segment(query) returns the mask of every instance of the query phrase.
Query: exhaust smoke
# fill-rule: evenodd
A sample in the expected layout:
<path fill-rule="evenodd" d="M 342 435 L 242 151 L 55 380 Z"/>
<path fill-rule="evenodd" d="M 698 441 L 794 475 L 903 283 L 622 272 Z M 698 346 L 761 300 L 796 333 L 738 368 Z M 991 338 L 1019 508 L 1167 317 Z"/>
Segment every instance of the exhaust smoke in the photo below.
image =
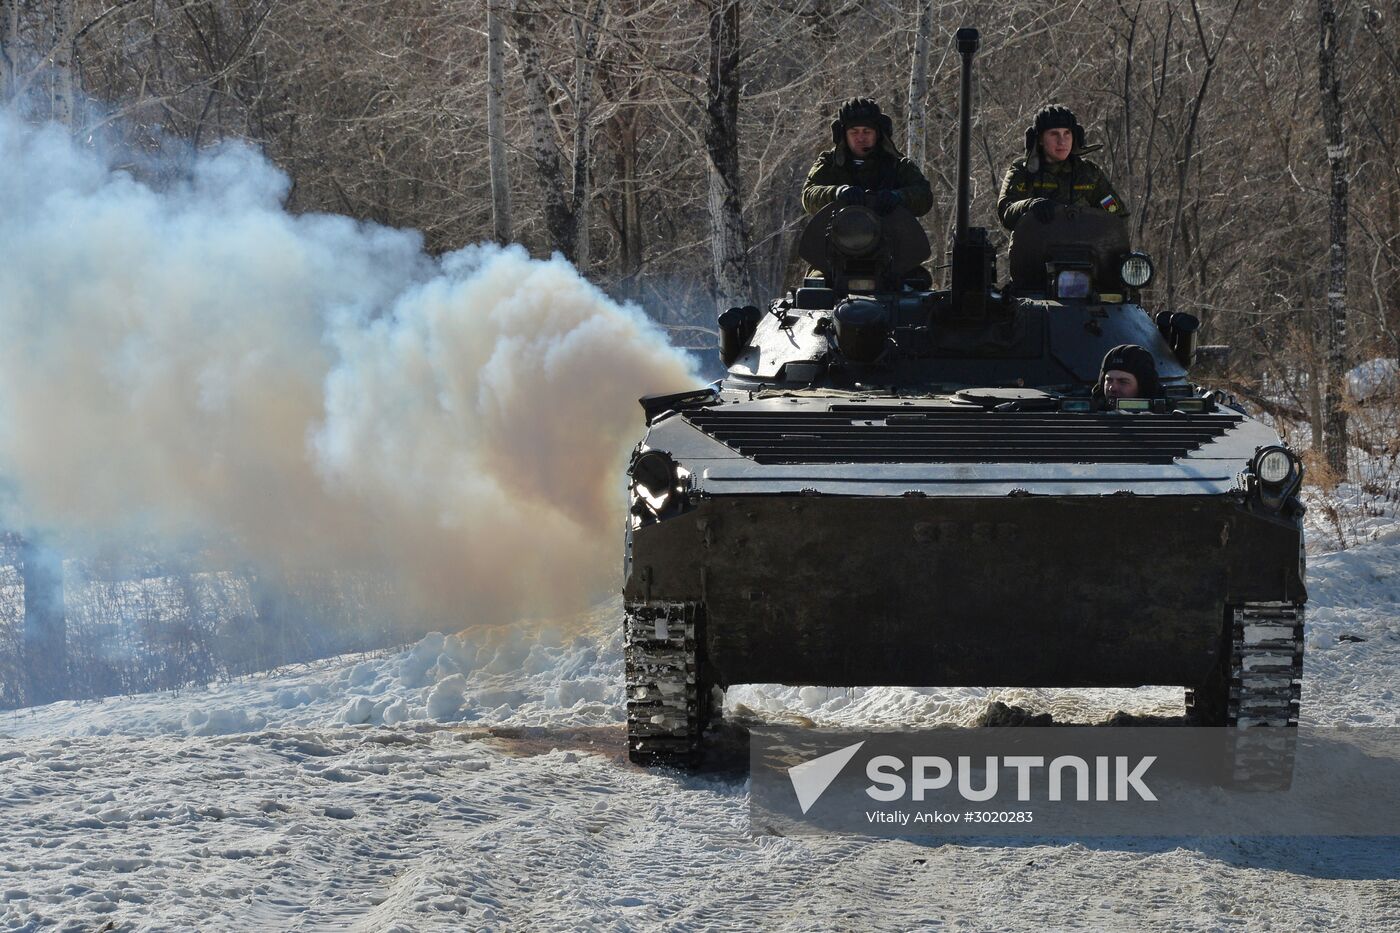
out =
<path fill-rule="evenodd" d="M 216 547 L 228 561 L 281 570 L 345 571 L 384 577 L 407 606 L 404 622 L 466 625 L 575 608 L 616 581 L 623 512 L 622 474 L 628 442 L 640 431 L 639 394 L 686 389 L 698 382 L 691 364 L 638 309 L 615 304 L 561 259 L 534 261 L 520 247 L 471 246 L 436 260 L 423 253 L 420 236 L 328 215 L 291 215 L 280 208 L 289 180 L 259 153 L 235 143 L 195 157 L 183 180 L 158 192 L 75 145 L 58 128 L 35 129 L 3 116 L 0 129 L 0 522 L 57 538 L 70 553 L 113 549 L 130 540 L 170 550 Z"/>

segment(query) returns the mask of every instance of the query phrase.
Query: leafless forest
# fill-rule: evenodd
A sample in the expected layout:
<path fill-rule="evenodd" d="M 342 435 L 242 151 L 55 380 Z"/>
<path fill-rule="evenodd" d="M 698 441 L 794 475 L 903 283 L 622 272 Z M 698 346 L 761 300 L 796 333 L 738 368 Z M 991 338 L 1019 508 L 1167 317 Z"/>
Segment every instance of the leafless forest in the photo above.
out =
<path fill-rule="evenodd" d="M 1295 409 L 1320 420 L 1333 319 L 1345 315 L 1336 364 L 1400 353 L 1400 3 L 1325 0 L 1262 4 L 1230 0 L 1096 0 L 1076 5 L 878 0 L 650 2 L 646 0 L 477 0 L 413 2 L 3 0 L 5 96 L 72 124 L 77 135 L 118 126 L 127 135 L 184 139 L 199 147 L 229 136 L 255 141 L 290 174 L 290 209 L 333 212 L 422 231 L 435 252 L 494 237 L 522 242 L 538 254 L 559 249 L 614 295 L 635 299 L 686 343 L 705 344 L 717 300 L 772 295 L 792 278 L 801 184 L 841 98 L 866 93 L 894 113 L 901 141 L 933 181 L 938 203 L 925 224 L 940 243 L 952 209 L 957 66 L 950 35 L 962 23 L 981 27 L 974 177 L 974 219 L 1001 235 L 990 210 L 997 186 L 1033 111 L 1049 100 L 1073 106 L 1103 150 L 1096 155 L 1129 201 L 1136 240 L 1158 260 L 1154 305 L 1192 311 L 1203 319 L 1205 342 L 1232 345 L 1243 377 L 1277 377 Z M 1345 279 L 1333 283 L 1329 251 L 1338 232 L 1345 239 Z M 1333 229 L 1334 165 L 1340 169 L 1345 223 Z M 492 144 L 501 162 L 492 192 Z"/>
<path fill-rule="evenodd" d="M 873 95 L 894 117 L 900 143 L 930 176 L 937 203 L 925 220 L 932 242 L 944 243 L 953 208 L 958 64 L 950 36 L 961 24 L 980 27 L 972 218 L 1005 242 L 992 210 L 998 184 L 1034 111 L 1053 100 L 1074 108 L 1129 207 L 1136 242 L 1154 257 L 1159 273 L 1147 303 L 1199 315 L 1205 343 L 1231 346 L 1230 387 L 1270 412 L 1304 448 L 1318 442 L 1309 466 L 1324 482 L 1346 478 L 1350 449 L 1395 459 L 1396 430 L 1347 399 L 1341 374 L 1360 361 L 1400 355 L 1400 0 L 1088 0 L 1079 4 L 913 0 L 699 0 L 679 3 L 636 0 L 2 0 L 4 98 L 34 119 L 57 118 L 82 139 L 115 133 L 140 147 L 239 138 L 255 142 L 290 175 L 293 211 L 330 211 L 422 232 L 431 251 L 446 251 L 487 238 L 521 242 L 537 255 L 560 250 L 609 293 L 638 302 L 685 346 L 712 346 L 714 310 L 740 298 L 757 303 L 793 281 L 801 183 L 816 154 L 830 144 L 829 122 L 840 99 Z"/>

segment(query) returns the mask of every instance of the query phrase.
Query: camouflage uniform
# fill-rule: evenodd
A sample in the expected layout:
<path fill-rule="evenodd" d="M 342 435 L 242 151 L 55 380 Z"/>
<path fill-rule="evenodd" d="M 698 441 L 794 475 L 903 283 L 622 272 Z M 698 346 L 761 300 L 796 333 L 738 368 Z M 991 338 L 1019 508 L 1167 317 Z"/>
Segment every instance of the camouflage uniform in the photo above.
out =
<path fill-rule="evenodd" d="M 920 169 L 907 159 L 902 157 L 882 133 L 876 148 L 860 165 L 844 142 L 822 153 L 811 168 L 802 193 L 802 204 L 808 214 L 815 214 L 834 200 L 838 189 L 846 185 L 852 185 L 870 192 L 885 189 L 897 191 L 901 198 L 901 204 L 917 217 L 925 214 L 932 208 L 932 195 L 930 185 Z"/>
<path fill-rule="evenodd" d="M 1012 230 L 1037 198 L 1047 198 L 1060 204 L 1097 207 L 1125 218 L 1128 213 L 1122 198 L 1115 192 L 1105 173 L 1093 162 L 1072 153 L 1069 159 L 1056 163 L 1040 159 L 1039 171 L 1031 172 L 1027 167 L 1027 158 L 1017 159 L 1009 169 L 1002 184 L 997 209 L 999 219 L 1006 229 Z"/>

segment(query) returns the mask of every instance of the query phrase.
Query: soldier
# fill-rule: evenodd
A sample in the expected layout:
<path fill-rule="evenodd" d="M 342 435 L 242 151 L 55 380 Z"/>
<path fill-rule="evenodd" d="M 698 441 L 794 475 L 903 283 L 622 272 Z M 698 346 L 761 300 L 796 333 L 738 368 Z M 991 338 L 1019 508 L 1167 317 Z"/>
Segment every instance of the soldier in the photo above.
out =
<path fill-rule="evenodd" d="M 1099 146 L 1085 146 L 1085 130 L 1070 109 L 1061 105 L 1050 105 L 1040 111 L 1025 132 L 1026 156 L 1013 162 L 1004 179 L 997 206 L 998 217 L 1005 228 L 1011 231 L 1028 210 L 1046 222 L 1052 217 L 1054 204 L 1089 206 L 1101 209 L 1121 217 L 1127 217 L 1126 206 L 1114 190 L 1105 173 L 1093 162 L 1083 158 L 1084 153 L 1098 150 Z"/>
<path fill-rule="evenodd" d="M 1120 345 L 1110 350 L 1103 359 L 1098 382 L 1092 393 L 1107 402 L 1125 398 L 1152 398 L 1161 394 L 1161 387 L 1154 360 L 1150 352 L 1138 345 Z"/>
<path fill-rule="evenodd" d="M 802 196 L 803 208 L 813 215 L 834 201 L 852 205 L 864 205 L 884 215 L 901 204 L 917 217 L 927 213 L 933 204 L 930 185 L 919 168 L 901 156 L 892 139 L 892 120 L 882 113 L 877 102 L 868 98 L 854 98 L 844 102 L 831 126 L 834 148 L 822 152 L 809 172 Z"/>

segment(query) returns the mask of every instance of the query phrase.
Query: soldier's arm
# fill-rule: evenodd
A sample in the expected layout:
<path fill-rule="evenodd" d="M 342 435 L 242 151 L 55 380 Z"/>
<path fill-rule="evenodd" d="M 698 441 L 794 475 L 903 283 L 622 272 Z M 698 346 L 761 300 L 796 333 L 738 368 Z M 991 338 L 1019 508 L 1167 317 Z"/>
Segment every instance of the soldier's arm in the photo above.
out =
<path fill-rule="evenodd" d="M 1005 229 L 1012 230 L 1030 207 L 1035 198 L 1031 194 L 1028 175 L 1016 166 L 1012 166 L 1007 172 L 1002 185 L 997 205 L 998 218 Z"/>
<path fill-rule="evenodd" d="M 802 192 L 802 205 L 807 214 L 815 214 L 834 200 L 838 188 L 846 183 L 839 167 L 830 158 L 828 153 L 822 153 L 811 168 Z"/>
<path fill-rule="evenodd" d="M 902 159 L 898 166 L 896 175 L 899 186 L 898 191 L 903 205 L 915 216 L 922 216 L 931 210 L 933 199 L 930 185 L 923 173 L 916 165 L 907 159 Z"/>
<path fill-rule="evenodd" d="M 1125 219 L 1129 216 L 1129 211 L 1126 203 L 1117 193 L 1103 170 L 1095 166 L 1097 176 L 1094 193 L 1096 203 L 1100 208 Z"/>

